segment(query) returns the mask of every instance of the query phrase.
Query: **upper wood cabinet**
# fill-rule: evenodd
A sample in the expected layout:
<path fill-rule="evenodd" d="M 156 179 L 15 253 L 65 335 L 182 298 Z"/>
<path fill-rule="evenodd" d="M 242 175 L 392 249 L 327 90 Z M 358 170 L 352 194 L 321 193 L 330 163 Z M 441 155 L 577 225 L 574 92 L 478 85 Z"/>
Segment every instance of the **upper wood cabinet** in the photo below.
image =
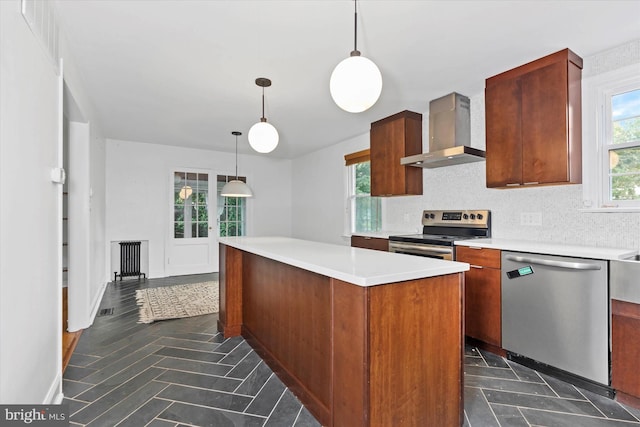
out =
<path fill-rule="evenodd" d="M 582 59 L 567 48 L 556 53 L 487 79 L 485 93 L 486 125 L 486 183 L 488 188 L 495 188 L 527 185 L 570 184 L 581 183 L 581 79 Z"/>
<path fill-rule="evenodd" d="M 400 165 L 400 158 L 422 153 L 422 115 L 411 111 L 404 111 L 372 123 L 370 133 L 371 189 L 371 196 L 421 195 L 423 191 L 422 168 Z"/>

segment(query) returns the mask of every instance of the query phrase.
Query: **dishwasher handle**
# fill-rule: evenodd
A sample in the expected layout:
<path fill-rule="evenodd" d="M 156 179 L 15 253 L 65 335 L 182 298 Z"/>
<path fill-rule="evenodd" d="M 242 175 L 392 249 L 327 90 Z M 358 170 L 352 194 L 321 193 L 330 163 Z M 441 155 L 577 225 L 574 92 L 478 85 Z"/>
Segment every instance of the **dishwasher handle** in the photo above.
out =
<path fill-rule="evenodd" d="M 519 256 L 511 255 L 507 255 L 506 259 L 511 261 L 518 262 L 548 266 L 567 269 L 576 270 L 601 270 L 601 266 L 597 264 L 582 262 L 575 262 L 551 260 L 547 259 L 531 257 Z"/>

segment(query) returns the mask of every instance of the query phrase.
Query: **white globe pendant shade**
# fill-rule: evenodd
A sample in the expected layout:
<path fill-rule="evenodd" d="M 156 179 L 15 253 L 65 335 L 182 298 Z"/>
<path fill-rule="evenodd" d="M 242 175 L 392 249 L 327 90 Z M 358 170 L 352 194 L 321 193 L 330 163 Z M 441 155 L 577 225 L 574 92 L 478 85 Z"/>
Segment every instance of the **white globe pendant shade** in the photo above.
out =
<path fill-rule="evenodd" d="M 279 139 L 279 135 L 276 128 L 266 121 L 260 121 L 251 127 L 248 134 L 248 139 L 251 146 L 254 150 L 260 153 L 268 153 L 274 150 L 278 144 Z"/>
<path fill-rule="evenodd" d="M 248 185 L 243 182 L 239 180 L 233 180 L 226 183 L 223 187 L 221 191 L 221 196 L 228 197 L 252 197 L 253 195 L 251 190 Z"/>
<path fill-rule="evenodd" d="M 334 70 L 330 79 L 330 93 L 335 103 L 344 110 L 353 113 L 358 113 L 366 110 L 376 103 L 381 93 L 382 87 L 382 77 L 380 71 L 373 61 L 361 56 L 350 56 L 338 64 Z"/>

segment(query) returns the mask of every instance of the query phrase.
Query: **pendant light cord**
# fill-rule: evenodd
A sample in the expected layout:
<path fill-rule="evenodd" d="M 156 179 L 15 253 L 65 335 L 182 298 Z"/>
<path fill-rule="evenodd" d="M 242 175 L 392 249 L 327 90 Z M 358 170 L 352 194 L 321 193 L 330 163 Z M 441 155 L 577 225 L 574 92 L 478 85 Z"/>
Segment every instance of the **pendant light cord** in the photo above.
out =
<path fill-rule="evenodd" d="M 354 0 L 354 52 L 357 52 L 357 0 Z"/>
<path fill-rule="evenodd" d="M 350 56 L 360 56 L 360 53 L 357 49 L 357 0 L 354 0 L 354 49 L 350 54 Z"/>
<path fill-rule="evenodd" d="M 264 102 L 264 87 L 262 87 L 262 113 L 261 122 L 266 122 L 266 118 L 264 116 L 264 109 L 265 111 Z"/>
<path fill-rule="evenodd" d="M 235 164 L 236 180 L 238 180 L 238 135 L 235 135 L 236 142 L 235 153 L 236 160 Z"/>

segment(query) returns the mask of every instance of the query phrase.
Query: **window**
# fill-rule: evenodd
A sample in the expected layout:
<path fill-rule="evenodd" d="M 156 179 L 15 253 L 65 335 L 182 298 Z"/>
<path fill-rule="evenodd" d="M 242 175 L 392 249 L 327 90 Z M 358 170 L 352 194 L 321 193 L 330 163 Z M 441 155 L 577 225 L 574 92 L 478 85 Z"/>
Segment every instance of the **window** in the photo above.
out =
<path fill-rule="evenodd" d="M 174 238 L 199 238 L 208 237 L 208 174 L 202 173 L 174 172 L 174 190 L 173 194 L 174 206 Z"/>
<path fill-rule="evenodd" d="M 381 198 L 377 197 L 371 197 L 370 192 L 371 177 L 370 170 L 369 150 L 365 150 L 360 152 L 350 154 L 345 156 L 345 160 L 348 170 L 348 207 L 350 227 L 350 232 L 375 232 L 381 230 L 382 219 Z"/>
<path fill-rule="evenodd" d="M 220 193 L 226 182 L 236 179 L 236 176 L 231 176 L 217 175 L 218 222 L 219 236 L 223 237 L 232 236 L 241 236 L 245 235 L 246 229 L 246 198 L 240 197 L 223 197 Z M 246 183 L 246 177 L 237 177 L 237 179 Z"/>
<path fill-rule="evenodd" d="M 640 64 L 633 65 L 592 77 L 583 81 L 583 106 L 584 110 L 583 121 L 584 132 L 583 141 L 583 181 L 584 205 L 587 210 L 598 210 L 621 211 L 626 209 L 637 210 L 640 206 Z"/>
<path fill-rule="evenodd" d="M 606 141 L 605 155 L 608 165 L 607 203 L 618 203 L 622 201 L 640 201 L 640 88 L 610 95 L 608 103 L 611 112 L 607 115 L 608 132 L 609 137 Z"/>

